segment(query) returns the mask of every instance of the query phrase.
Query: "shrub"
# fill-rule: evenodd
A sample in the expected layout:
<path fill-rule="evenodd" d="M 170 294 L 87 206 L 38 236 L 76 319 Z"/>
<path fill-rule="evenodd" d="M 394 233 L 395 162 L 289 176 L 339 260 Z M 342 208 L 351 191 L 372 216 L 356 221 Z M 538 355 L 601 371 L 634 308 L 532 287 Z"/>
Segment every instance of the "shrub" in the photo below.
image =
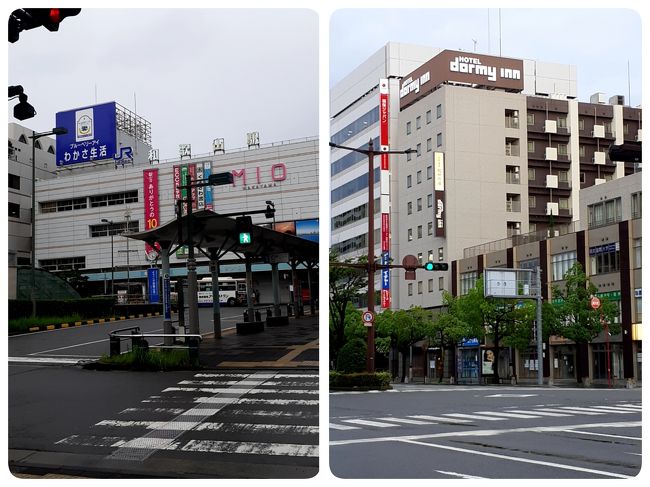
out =
<path fill-rule="evenodd" d="M 352 373 L 365 371 L 366 365 L 367 346 L 364 340 L 357 338 L 349 341 L 341 348 L 337 359 L 336 370 L 345 373 Z"/>
<path fill-rule="evenodd" d="M 363 389 L 367 390 L 372 389 L 386 390 L 391 388 L 391 378 L 390 374 L 386 372 L 370 373 L 363 372 L 359 373 L 344 374 L 336 371 L 330 371 L 330 388 L 335 389 Z"/>

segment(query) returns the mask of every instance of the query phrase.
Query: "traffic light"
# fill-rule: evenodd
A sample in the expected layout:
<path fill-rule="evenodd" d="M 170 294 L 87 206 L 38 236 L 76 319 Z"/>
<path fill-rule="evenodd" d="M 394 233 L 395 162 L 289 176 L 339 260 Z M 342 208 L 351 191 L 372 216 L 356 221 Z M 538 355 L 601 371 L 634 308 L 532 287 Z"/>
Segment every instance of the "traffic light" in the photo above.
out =
<path fill-rule="evenodd" d="M 252 219 L 250 216 L 242 216 L 236 218 L 236 232 L 238 241 L 240 245 L 248 245 L 252 244 L 252 232 L 253 228 Z"/>
<path fill-rule="evenodd" d="M 628 142 L 620 145 L 610 145 L 608 151 L 610 160 L 613 161 L 630 162 L 641 163 L 642 147 L 640 142 Z"/>
<path fill-rule="evenodd" d="M 82 9 L 78 8 L 26 8 L 16 10 L 11 13 L 9 19 L 8 38 L 9 42 L 16 42 L 19 38 L 20 32 L 31 29 L 43 26 L 50 31 L 58 31 L 60 24 L 65 18 L 78 15 Z"/>
<path fill-rule="evenodd" d="M 424 263 L 423 268 L 428 271 L 447 271 L 448 269 L 448 264 L 446 263 L 435 262 L 429 261 L 429 262 Z"/>
<path fill-rule="evenodd" d="M 28 96 L 24 92 L 24 88 L 20 85 L 13 86 L 8 86 L 8 97 L 12 99 L 18 96 L 19 102 L 14 108 L 14 117 L 19 120 L 23 120 L 34 117 L 36 113 L 34 107 L 27 102 Z"/>

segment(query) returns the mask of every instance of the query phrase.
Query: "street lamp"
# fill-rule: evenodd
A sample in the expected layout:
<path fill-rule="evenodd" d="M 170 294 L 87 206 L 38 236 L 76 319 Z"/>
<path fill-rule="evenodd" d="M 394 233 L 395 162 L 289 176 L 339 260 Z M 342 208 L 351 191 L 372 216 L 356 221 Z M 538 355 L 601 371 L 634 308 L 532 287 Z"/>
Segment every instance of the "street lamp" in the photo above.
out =
<path fill-rule="evenodd" d="M 373 140 L 370 138 L 367 149 L 356 148 L 343 146 L 330 142 L 328 146 L 352 151 L 368 155 L 368 234 L 367 238 L 368 244 L 368 261 L 367 265 L 368 281 L 367 307 L 369 312 L 374 313 L 375 296 L 374 285 L 375 264 L 374 247 L 374 159 L 375 154 Z M 374 365 L 375 345 L 375 329 L 373 320 L 368 328 L 367 341 L 367 353 L 366 364 L 367 372 L 373 373 L 375 369 Z M 407 154 L 417 152 L 415 149 L 408 149 L 401 151 L 382 150 L 379 154 Z"/>
<path fill-rule="evenodd" d="M 111 294 L 113 297 L 115 296 L 114 291 L 114 268 L 115 270 L 114 263 L 114 221 L 106 219 L 102 219 L 101 222 L 110 224 L 109 232 L 111 239 L 111 266 L 112 270 L 111 275 Z"/>
<path fill-rule="evenodd" d="M 35 184 L 36 180 L 35 141 L 39 138 L 52 135 L 60 135 L 67 134 L 68 130 L 64 127 L 54 127 L 51 131 L 38 133 L 32 130 L 32 134 L 28 138 L 32 139 L 32 183 L 31 188 L 32 192 L 31 211 L 31 290 L 32 312 L 32 317 L 36 317 L 36 303 L 35 280 L 35 270 L 36 266 L 35 251 L 35 211 L 36 205 Z"/>

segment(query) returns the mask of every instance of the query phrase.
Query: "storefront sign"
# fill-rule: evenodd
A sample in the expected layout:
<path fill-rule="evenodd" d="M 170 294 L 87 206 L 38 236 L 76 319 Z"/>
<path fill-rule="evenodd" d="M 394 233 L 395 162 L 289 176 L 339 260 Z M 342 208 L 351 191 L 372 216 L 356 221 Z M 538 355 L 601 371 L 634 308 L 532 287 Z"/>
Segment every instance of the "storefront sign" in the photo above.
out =
<path fill-rule="evenodd" d="M 434 152 L 434 181 L 435 211 L 434 215 L 435 225 L 435 237 L 445 237 L 445 176 L 444 153 L 440 152 Z"/>
<path fill-rule="evenodd" d="M 237 187 L 239 182 L 241 182 L 243 190 L 259 189 L 273 187 L 277 186 L 277 183 L 287 179 L 287 169 L 285 163 L 277 163 L 272 165 L 268 169 L 264 167 L 246 168 L 236 170 L 232 170 L 233 178 L 233 187 Z"/>
<path fill-rule="evenodd" d="M 149 303 L 158 303 L 160 300 L 159 277 L 159 268 L 148 268 L 147 271 L 148 287 Z"/>
<path fill-rule="evenodd" d="M 145 222 L 144 229 L 149 230 L 157 228 L 160 222 L 159 205 L 158 178 L 158 169 L 148 169 L 143 171 L 144 189 L 144 212 Z M 145 252 L 148 258 L 157 254 L 156 250 L 147 243 L 145 243 Z"/>
<path fill-rule="evenodd" d="M 381 224 L 381 239 L 382 265 L 388 265 L 390 261 L 390 180 L 389 154 L 385 153 L 381 153 L 380 169 L 381 173 L 380 182 Z M 380 137 L 379 142 L 381 151 L 386 151 L 390 150 L 389 131 L 389 79 L 379 79 L 380 95 Z M 390 293 L 390 272 L 389 268 L 382 268 L 382 275 L 381 307 L 385 309 L 390 307 L 391 296 Z"/>

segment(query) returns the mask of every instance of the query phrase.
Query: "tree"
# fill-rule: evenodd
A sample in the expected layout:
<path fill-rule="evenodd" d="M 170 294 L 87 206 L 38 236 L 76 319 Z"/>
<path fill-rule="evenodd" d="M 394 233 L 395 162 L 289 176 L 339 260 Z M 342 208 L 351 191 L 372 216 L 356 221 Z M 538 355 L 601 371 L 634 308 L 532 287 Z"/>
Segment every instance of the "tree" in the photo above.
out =
<path fill-rule="evenodd" d="M 598 292 L 598 288 L 588 279 L 581 264 L 577 262 L 563 275 L 564 287 L 553 286 L 552 291 L 554 306 L 553 313 L 548 313 L 548 324 L 552 334 L 564 337 L 576 343 L 576 361 L 578 368 L 578 382 L 582 382 L 582 378 L 588 376 L 587 351 L 587 344 L 596 337 L 603 329 L 603 322 L 608 324 L 610 333 L 615 334 L 620 333 L 621 326 L 613 322 L 618 315 L 618 309 L 615 303 L 605 299 L 601 299 L 601 309 L 592 309 L 591 304 L 591 298 Z"/>
<path fill-rule="evenodd" d="M 477 280 L 475 287 L 465 295 L 458 297 L 453 310 L 457 320 L 466 325 L 466 331 L 470 334 L 464 336 L 480 338 L 486 336 L 492 340 L 493 346 L 493 369 L 495 382 L 499 382 L 499 352 L 503 345 L 513 347 L 527 346 L 530 342 L 534 312 L 534 305 L 515 299 L 493 298 L 484 296 L 483 285 L 483 276 Z"/>
<path fill-rule="evenodd" d="M 346 339 L 345 333 L 346 315 L 348 307 L 367 285 L 367 279 L 366 270 L 359 266 L 363 264 L 364 258 L 359 258 L 355 263 L 350 259 L 340 262 L 336 251 L 330 250 L 329 260 L 330 264 L 329 282 L 330 296 L 329 302 L 330 340 L 330 360 L 335 364 L 339 352 L 345 343 Z"/>
<path fill-rule="evenodd" d="M 391 346 L 402 354 L 403 371 L 402 378 L 403 382 L 406 371 L 406 358 L 409 354 L 411 347 L 418 341 L 430 336 L 433 332 L 433 321 L 429 312 L 419 307 L 414 307 L 407 310 L 398 310 L 387 314 L 387 310 L 381 315 L 386 315 L 376 324 L 377 328 L 377 334 L 390 339 Z"/>

